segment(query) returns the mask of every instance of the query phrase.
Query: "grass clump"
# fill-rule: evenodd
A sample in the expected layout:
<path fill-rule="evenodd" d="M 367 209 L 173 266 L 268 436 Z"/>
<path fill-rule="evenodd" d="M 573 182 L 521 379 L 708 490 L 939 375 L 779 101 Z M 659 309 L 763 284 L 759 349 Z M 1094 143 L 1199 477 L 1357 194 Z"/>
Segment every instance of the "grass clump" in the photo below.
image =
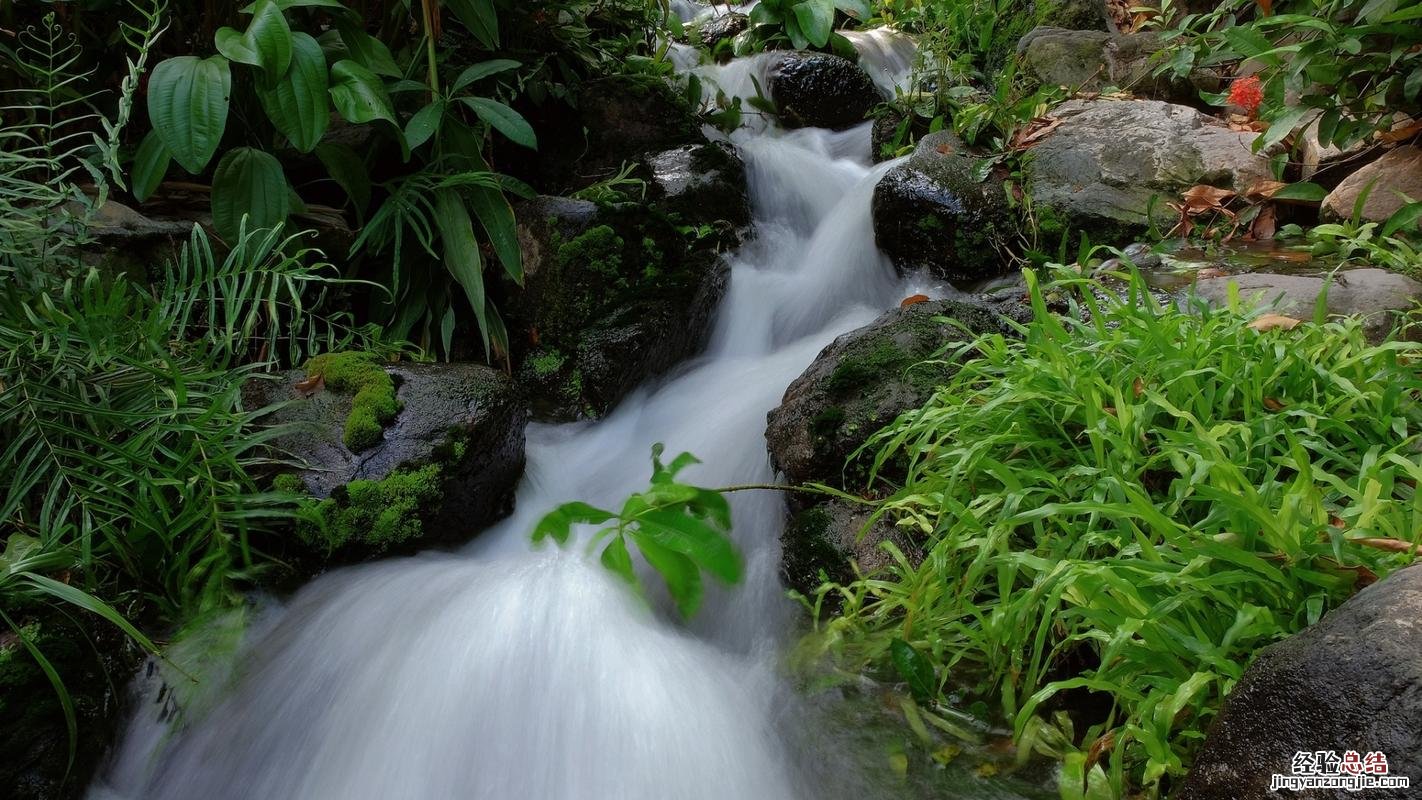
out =
<path fill-rule="evenodd" d="M 441 467 L 435 463 L 417 469 L 397 471 L 380 480 L 353 480 L 310 509 L 300 531 L 309 541 L 331 552 L 352 545 L 362 546 L 376 552 L 383 551 L 394 545 L 418 538 L 423 534 L 422 512 L 438 501 L 441 495 Z"/>
<path fill-rule="evenodd" d="M 352 405 L 344 426 L 343 442 L 351 452 L 359 452 L 374 446 L 381 441 L 385 427 L 392 423 L 402 408 L 396 396 L 396 385 L 375 354 L 364 352 L 340 352 L 320 355 L 309 360 L 305 366 L 308 376 L 321 375 L 326 387 L 335 391 L 354 394 Z"/>
<path fill-rule="evenodd" d="M 1422 346 L 1403 342 L 1369 345 L 1357 320 L 1304 323 L 1292 329 L 1257 330 L 1257 314 L 1243 307 L 1182 309 L 1153 300 L 1137 277 L 1124 296 L 1096 299 L 1084 278 L 1068 278 L 1050 288 L 1054 296 L 1079 297 L 1065 318 L 1048 313 L 1036 279 L 1028 274 L 1035 316 L 1020 340 L 995 334 L 951 346 L 942 359 L 973 356 L 922 408 L 906 414 L 866 444 L 879 466 L 907 462 L 907 476 L 875 514 L 923 544 L 924 558 L 912 560 L 887 543 L 894 565 L 879 574 L 820 588 L 814 601 L 822 616 L 810 644 L 845 663 L 909 685 L 929 721 L 949 719 L 964 702 L 1012 726 L 1019 748 L 1065 758 L 1064 783 L 1091 784 L 1115 796 L 1162 797 L 1183 773 L 1225 697 L 1259 649 L 1309 626 L 1364 585 L 1411 559 L 1379 548 L 1377 539 L 1416 542 L 1422 529 L 1417 362 Z"/>

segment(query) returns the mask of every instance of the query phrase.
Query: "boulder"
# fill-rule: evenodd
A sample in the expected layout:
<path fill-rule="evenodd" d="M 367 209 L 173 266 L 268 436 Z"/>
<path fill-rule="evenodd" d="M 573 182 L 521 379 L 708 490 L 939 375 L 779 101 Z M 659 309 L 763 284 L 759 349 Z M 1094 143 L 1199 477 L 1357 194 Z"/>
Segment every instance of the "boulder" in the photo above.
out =
<path fill-rule="evenodd" d="M 1034 4 L 1035 18 L 1039 25 L 1072 30 L 1091 31 L 1115 31 L 1115 24 L 1107 10 L 1105 0 L 1036 0 Z"/>
<path fill-rule="evenodd" d="M 1328 288 L 1327 309 L 1328 314 L 1363 317 L 1364 328 L 1371 341 L 1382 341 L 1393 329 L 1400 313 L 1414 309 L 1422 298 L 1422 283 L 1402 275 L 1378 268 L 1365 268 L 1337 272 Z M 1240 298 L 1277 304 L 1279 312 L 1304 320 L 1313 319 L 1318 298 L 1324 287 L 1325 277 L 1255 272 L 1236 275 L 1207 278 L 1195 282 L 1195 294 L 1212 304 L 1223 305 L 1228 302 L 1231 285 L 1237 286 Z"/>
<path fill-rule="evenodd" d="M 951 132 L 941 131 L 922 138 L 910 159 L 887 172 L 875 188 L 872 207 L 876 244 L 903 273 L 926 267 L 934 275 L 956 283 L 976 281 L 1002 273 L 1008 261 L 1002 256 L 1013 226 L 1012 216 L 999 181 L 978 182 L 974 176 L 977 160 L 964 154 L 962 144 Z"/>
<path fill-rule="evenodd" d="M 1019 41 L 1018 53 L 1028 74 L 1045 84 L 1063 86 L 1082 91 L 1099 91 L 1108 87 L 1116 87 L 1143 96 L 1189 104 L 1197 102 L 1200 90 L 1220 91 L 1220 80 L 1218 74 L 1201 70 L 1193 73 L 1188 80 L 1176 80 L 1163 76 L 1158 78 L 1153 75 L 1156 65 L 1151 57 L 1162 47 L 1156 33 L 1114 34 L 1098 30 L 1073 30 L 1038 26 Z"/>
<path fill-rule="evenodd" d="M 645 165 L 651 176 L 649 199 L 657 208 L 682 220 L 706 223 L 724 221 L 735 227 L 744 227 L 750 224 L 750 210 L 744 164 L 733 148 L 721 141 L 704 144 L 695 144 L 661 152 L 646 158 Z"/>
<path fill-rule="evenodd" d="M 473 363 L 389 365 L 383 368 L 394 381 L 399 411 L 374 444 L 354 453 L 346 444 L 347 419 L 355 402 L 349 393 L 318 384 L 312 387 L 305 369 L 253 382 L 244 390 L 244 405 L 251 410 L 281 404 L 265 420 L 275 426 L 290 426 L 272 445 L 305 466 L 281 484 L 284 489 L 303 489 L 314 498 L 316 512 L 330 530 L 313 523 L 299 530 L 319 559 L 356 560 L 396 549 L 460 542 L 512 511 L 514 489 L 523 472 L 527 407 L 509 378 L 497 370 Z"/>
<path fill-rule="evenodd" d="M 792 516 L 781 535 L 782 549 L 781 576 L 786 586 L 810 597 L 825 580 L 842 584 L 854 580 L 856 565 L 862 574 L 870 574 L 892 563 L 891 555 L 880 546 L 885 542 L 891 542 L 913 562 L 920 562 L 923 557 L 922 546 L 881 519 L 869 524 L 873 509 L 866 506 L 855 506 L 839 500 L 829 500 L 800 511 Z"/>
<path fill-rule="evenodd" d="M 1364 191 L 1370 191 L 1360 213 L 1365 220 L 1382 222 L 1386 220 L 1406 203 L 1404 196 L 1412 201 L 1422 201 L 1422 147 L 1404 146 L 1390 151 L 1374 162 L 1363 167 L 1347 177 L 1325 197 L 1321 207 L 1321 216 L 1333 219 L 1351 219 L 1358 199 Z"/>
<path fill-rule="evenodd" d="M 1055 130 L 1032 149 L 1025 171 L 1026 185 L 1040 219 L 1048 219 L 1086 231 L 1096 243 L 1124 242 L 1147 230 L 1153 198 L 1156 222 L 1168 230 L 1174 223 L 1176 213 L 1166 206 L 1192 185 L 1205 184 L 1231 188 L 1242 193 L 1257 182 L 1271 177 L 1267 156 L 1251 151 L 1254 134 L 1233 131 L 1220 121 L 1187 107 L 1153 100 L 1068 100 L 1051 113 L 1062 121 Z"/>
<path fill-rule="evenodd" d="M 522 204 L 516 211 L 525 273 L 523 287 L 504 286 L 509 296 L 501 303 L 512 335 L 517 375 L 534 400 L 533 412 L 538 419 L 561 421 L 600 417 L 644 380 L 699 352 L 705 342 L 713 312 L 726 287 L 727 269 L 718 251 L 736 241 L 735 232 L 713 224 L 686 234 L 662 213 L 636 204 L 605 206 L 563 198 L 540 197 Z"/>
<path fill-rule="evenodd" d="M 778 111 L 781 122 L 787 127 L 816 127 L 837 130 L 848 128 L 863 122 L 871 110 L 883 100 L 871 77 L 854 62 L 836 55 L 809 52 L 793 51 L 779 55 L 768 69 L 766 90 Z"/>
<path fill-rule="evenodd" d="M 749 19 L 747 15 L 735 12 L 731 12 L 710 17 L 699 25 L 696 33 L 697 39 L 702 47 L 713 51 L 720 42 L 732 39 L 749 27 Z"/>
<path fill-rule="evenodd" d="M 1422 565 L 1400 570 L 1362 591 L 1299 634 L 1261 650 L 1228 697 L 1212 726 L 1178 795 L 1178 800 L 1273 800 L 1283 795 L 1328 800 L 1363 796 L 1393 800 L 1415 797 L 1422 773 L 1422 633 Z M 1389 775 L 1410 777 L 1412 789 L 1375 789 L 1359 793 L 1314 789 L 1298 793 L 1271 791 L 1271 775 L 1292 773 L 1295 753 L 1333 750 L 1336 754 L 1382 752 L 1388 757 Z"/>
<path fill-rule="evenodd" d="M 952 373 L 952 365 L 924 363 L 947 344 L 990 332 L 1009 334 L 1013 331 L 1001 313 L 1004 309 L 1015 316 L 1023 313 L 1021 307 L 962 300 L 939 300 L 919 303 L 888 312 L 870 325 L 845 334 L 831 343 L 787 389 L 780 405 L 769 413 L 766 436 L 772 464 L 790 483 L 825 482 L 853 490 L 865 478 L 868 458 L 846 465 L 851 454 L 876 432 L 904 412 L 921 406 Z"/>

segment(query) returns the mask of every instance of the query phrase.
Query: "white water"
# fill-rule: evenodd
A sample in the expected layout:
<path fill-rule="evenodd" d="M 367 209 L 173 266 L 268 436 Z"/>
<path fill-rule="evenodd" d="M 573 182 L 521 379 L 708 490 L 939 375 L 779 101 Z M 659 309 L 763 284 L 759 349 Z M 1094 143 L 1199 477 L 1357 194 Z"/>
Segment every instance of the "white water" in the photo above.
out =
<path fill-rule="evenodd" d="M 824 768 L 799 751 L 794 696 L 776 671 L 792 608 L 776 578 L 784 502 L 772 492 L 734 497 L 734 535 L 747 557 L 746 581 L 732 590 L 713 590 L 693 626 L 675 624 L 662 601 L 650 610 L 582 551 L 533 550 L 527 537 L 535 520 L 554 505 L 575 499 L 611 506 L 647 483 L 651 443 L 694 452 L 706 462 L 683 473 L 686 479 L 710 486 L 773 480 L 763 437 L 767 412 L 824 345 L 923 288 L 899 280 L 874 246 L 869 204 L 873 185 L 888 166 L 868 167 L 868 125 L 846 132 L 743 133 L 736 141 L 747 163 L 755 212 L 755 239 L 733 258 L 730 283 L 706 355 L 634 394 L 601 423 L 530 427 L 528 472 L 518 492 L 517 512 L 456 554 L 429 554 L 338 571 L 312 583 L 253 635 L 232 681 L 181 730 L 168 731 L 151 703 L 134 720 L 113 766 L 91 797 L 130 800 L 324 800 L 486 798 L 493 800 L 704 800 L 833 797 L 846 789 L 814 780 Z"/>

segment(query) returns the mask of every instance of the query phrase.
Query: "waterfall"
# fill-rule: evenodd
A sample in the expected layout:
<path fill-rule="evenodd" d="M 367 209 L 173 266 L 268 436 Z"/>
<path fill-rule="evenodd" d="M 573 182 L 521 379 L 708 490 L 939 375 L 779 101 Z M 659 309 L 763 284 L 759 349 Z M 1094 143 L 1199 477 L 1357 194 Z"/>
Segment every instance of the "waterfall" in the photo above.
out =
<path fill-rule="evenodd" d="M 873 245 L 871 189 L 886 166 L 868 166 L 868 123 L 850 131 L 741 132 L 733 139 L 746 161 L 754 208 L 754 240 L 732 256 L 730 285 L 705 355 L 638 390 L 601 422 L 530 426 L 527 473 L 518 491 L 516 512 L 455 554 L 425 554 L 339 570 L 312 582 L 250 634 L 233 676 L 178 729 L 168 730 L 151 702 L 139 710 L 108 773 L 90 792 L 94 800 L 324 800 L 482 798 L 493 800 L 708 800 L 825 797 L 844 788 L 818 786 L 796 751 L 794 696 L 776 667 L 795 612 L 776 576 L 785 501 L 769 492 L 734 496 L 734 535 L 748 562 L 743 586 L 710 590 L 703 611 L 689 627 L 676 623 L 661 597 L 649 607 L 578 548 L 536 550 L 528 539 L 534 522 L 554 505 L 576 499 L 612 506 L 647 483 L 651 444 L 693 452 L 705 462 L 685 471 L 684 479 L 709 486 L 774 480 L 763 440 L 767 413 L 821 348 L 922 288 L 900 280 Z"/>

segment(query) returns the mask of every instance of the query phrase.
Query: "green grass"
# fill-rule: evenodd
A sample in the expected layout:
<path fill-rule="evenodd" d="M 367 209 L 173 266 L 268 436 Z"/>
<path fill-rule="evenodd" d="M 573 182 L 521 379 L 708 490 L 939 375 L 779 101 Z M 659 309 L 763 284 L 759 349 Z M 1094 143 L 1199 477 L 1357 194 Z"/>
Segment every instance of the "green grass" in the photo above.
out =
<path fill-rule="evenodd" d="M 847 666 L 909 685 L 930 721 L 950 718 L 949 706 L 972 707 L 1012 726 L 1020 748 L 1059 755 L 1104 793 L 1162 796 L 1182 774 L 1225 697 L 1259 648 L 1305 628 L 1368 582 L 1411 559 L 1360 542 L 1367 537 L 1415 541 L 1422 524 L 1419 477 L 1418 345 L 1401 342 L 1370 346 L 1356 321 L 1307 322 L 1291 330 L 1254 330 L 1257 309 L 1179 309 L 1150 298 L 1137 278 L 1127 298 L 1098 300 L 1078 277 L 1041 289 L 1029 273 L 1036 318 L 1017 339 L 994 335 L 951 346 L 944 358 L 966 353 L 965 366 L 922 408 L 904 416 L 865 445 L 877 465 L 906 460 L 910 471 L 877 512 L 923 542 L 926 558 L 916 563 L 895 552 L 895 567 L 847 584 L 821 587 L 816 607 L 843 600 L 839 615 L 822 615 L 811 643 Z M 1063 317 L 1046 311 L 1045 296 L 1079 298 L 1083 307 Z M 1064 797 L 1080 796 L 1082 783 L 1063 780 Z M 1082 755 L 1094 747 L 1101 760 L 1087 768 Z"/>

